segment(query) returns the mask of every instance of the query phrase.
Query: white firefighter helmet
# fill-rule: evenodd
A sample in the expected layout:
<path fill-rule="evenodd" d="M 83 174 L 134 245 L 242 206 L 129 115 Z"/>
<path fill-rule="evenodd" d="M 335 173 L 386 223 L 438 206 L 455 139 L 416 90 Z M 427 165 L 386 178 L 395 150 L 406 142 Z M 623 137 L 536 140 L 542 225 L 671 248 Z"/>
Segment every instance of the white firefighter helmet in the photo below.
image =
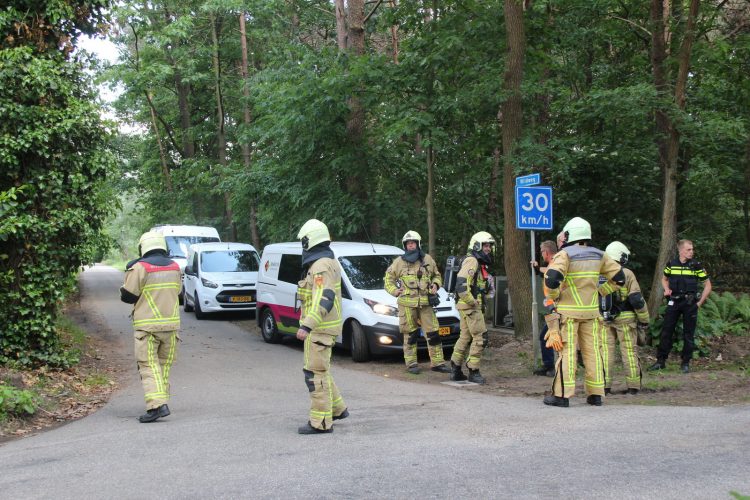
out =
<path fill-rule="evenodd" d="M 417 232 L 412 230 L 408 230 L 404 235 L 402 239 L 402 245 L 405 249 L 407 241 L 414 241 L 417 243 L 417 247 L 420 248 L 421 246 L 421 235 Z"/>
<path fill-rule="evenodd" d="M 482 248 L 483 244 L 488 243 L 492 245 L 494 250 L 495 241 L 491 234 L 485 231 L 481 231 L 476 233 L 472 236 L 467 249 L 479 252 L 483 249 Z"/>
<path fill-rule="evenodd" d="M 606 247 L 605 252 L 609 256 L 614 260 L 622 265 L 626 264 L 629 258 L 630 252 L 626 246 L 622 243 L 618 241 L 613 241 Z"/>
<path fill-rule="evenodd" d="M 165 238 L 162 234 L 150 231 L 145 233 L 140 237 L 138 247 L 140 255 L 141 257 L 150 251 L 157 249 L 167 251 L 167 246 Z"/>
<path fill-rule="evenodd" d="M 563 229 L 563 231 L 567 234 L 566 243 L 572 243 L 578 241 L 591 239 L 591 228 L 589 223 L 581 217 L 574 217 L 567 222 Z"/>
<path fill-rule="evenodd" d="M 330 235 L 327 226 L 322 222 L 316 219 L 309 219 L 301 228 L 297 236 L 297 239 L 301 240 L 303 249 L 307 250 L 323 242 L 331 241 Z"/>

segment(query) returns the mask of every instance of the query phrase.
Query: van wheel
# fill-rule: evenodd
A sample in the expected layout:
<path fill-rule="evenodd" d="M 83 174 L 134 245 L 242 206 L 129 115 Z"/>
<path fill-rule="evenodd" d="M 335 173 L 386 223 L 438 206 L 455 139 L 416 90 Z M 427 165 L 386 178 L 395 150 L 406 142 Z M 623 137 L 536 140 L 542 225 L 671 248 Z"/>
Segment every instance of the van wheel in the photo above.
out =
<path fill-rule="evenodd" d="M 280 343 L 282 336 L 278 330 L 272 311 L 267 307 L 263 312 L 261 324 L 261 332 L 263 340 L 267 343 L 273 344 Z"/>
<path fill-rule="evenodd" d="M 184 311 L 188 313 L 193 311 L 194 309 L 193 305 L 190 305 L 188 302 L 187 296 L 183 294 L 184 295 L 184 299 L 182 303 L 183 305 Z"/>
<path fill-rule="evenodd" d="M 179 305 L 185 305 L 186 301 L 185 298 L 184 288 L 181 288 L 180 292 L 178 296 Z"/>
<path fill-rule="evenodd" d="M 351 355 L 354 362 L 365 362 L 370 360 L 370 355 L 368 343 L 363 329 L 360 323 L 353 319 L 350 324 L 350 339 Z"/>
<path fill-rule="evenodd" d="M 202 310 L 200 306 L 199 297 L 198 299 L 197 291 L 194 296 L 194 309 L 195 315 L 197 320 L 205 319 L 206 315 Z"/>

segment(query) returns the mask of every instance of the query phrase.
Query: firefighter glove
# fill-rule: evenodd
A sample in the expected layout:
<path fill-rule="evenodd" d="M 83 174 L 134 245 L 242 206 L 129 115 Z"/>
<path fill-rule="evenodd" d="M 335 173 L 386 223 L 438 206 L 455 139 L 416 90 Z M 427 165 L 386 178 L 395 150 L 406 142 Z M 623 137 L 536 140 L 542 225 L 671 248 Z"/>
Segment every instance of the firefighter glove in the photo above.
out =
<path fill-rule="evenodd" d="M 545 320 L 548 330 L 544 338 L 546 342 L 546 347 L 551 348 L 558 352 L 562 350 L 562 339 L 560 335 L 560 314 L 555 312 L 545 315 Z"/>
<path fill-rule="evenodd" d="M 636 330 L 637 332 L 637 346 L 644 346 L 646 345 L 648 330 L 649 332 L 649 323 L 642 322 L 638 322 Z"/>

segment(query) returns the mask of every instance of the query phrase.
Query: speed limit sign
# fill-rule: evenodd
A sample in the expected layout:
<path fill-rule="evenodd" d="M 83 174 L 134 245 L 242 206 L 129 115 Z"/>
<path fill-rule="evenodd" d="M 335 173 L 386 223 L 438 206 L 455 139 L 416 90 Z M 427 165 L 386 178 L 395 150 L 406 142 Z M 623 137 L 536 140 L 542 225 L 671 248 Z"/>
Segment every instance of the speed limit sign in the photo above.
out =
<path fill-rule="evenodd" d="M 552 195 L 552 186 L 516 186 L 515 190 L 516 194 L 515 200 L 516 210 L 516 228 L 528 230 L 551 230 L 553 226 Z"/>

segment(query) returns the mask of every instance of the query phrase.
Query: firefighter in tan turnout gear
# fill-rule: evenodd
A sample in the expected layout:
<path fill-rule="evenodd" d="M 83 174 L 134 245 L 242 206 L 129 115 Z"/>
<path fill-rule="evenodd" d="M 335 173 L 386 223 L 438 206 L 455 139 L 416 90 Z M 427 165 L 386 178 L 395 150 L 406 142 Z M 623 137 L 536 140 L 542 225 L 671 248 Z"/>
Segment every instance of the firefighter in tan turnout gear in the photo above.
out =
<path fill-rule="evenodd" d="M 167 405 L 170 395 L 169 375 L 175 359 L 180 323 L 178 308 L 178 296 L 181 285 L 179 265 L 168 258 L 166 241 L 163 235 L 153 232 L 147 232 L 142 235 L 139 241 L 139 253 L 141 257 L 127 264 L 124 284 L 120 289 L 122 301 L 134 305 L 132 315 L 135 334 L 135 355 L 145 395 L 147 413 L 139 417 L 139 422 L 148 423 L 169 415 L 170 411 Z"/>
<path fill-rule="evenodd" d="M 544 317 L 549 330 L 545 338 L 547 346 L 553 348 L 560 353 L 553 382 L 553 395 L 545 396 L 544 403 L 551 406 L 569 407 L 569 400 L 575 393 L 577 360 L 576 355 L 576 340 L 582 353 L 585 367 L 584 385 L 588 404 L 601 406 L 604 393 L 604 368 L 601 353 L 602 328 L 599 307 L 599 295 L 606 296 L 625 284 L 625 276 L 619 264 L 601 250 L 588 245 L 591 238 L 591 229 L 589 223 L 580 217 L 575 217 L 564 226 L 565 240 L 562 250 L 555 255 L 545 274 L 545 305 L 549 304 L 549 313 Z M 603 276 L 608 280 L 599 286 L 599 275 Z"/>
<path fill-rule="evenodd" d="M 417 356 L 417 344 L 421 329 L 426 338 L 431 364 L 431 370 L 446 373 L 451 371 L 446 365 L 443 352 L 442 341 L 439 334 L 439 324 L 433 308 L 439 302 L 437 291 L 443 282 L 434 259 L 421 249 L 421 236 L 415 231 L 410 231 L 403 235 L 402 242 L 405 253 L 394 260 L 386 271 L 384 280 L 386 291 L 397 298 L 400 330 L 403 336 L 403 347 L 405 363 L 408 371 L 413 374 L 420 374 Z"/>
<path fill-rule="evenodd" d="M 488 334 L 483 312 L 483 297 L 491 290 L 492 284 L 489 268 L 493 260 L 494 238 L 487 232 L 482 231 L 473 235 L 468 246 L 469 251 L 462 263 L 456 279 L 457 306 L 460 316 L 460 336 L 454 347 L 451 359 L 451 380 L 455 381 L 468 380 L 461 367 L 465 360 L 469 372 L 468 381 L 484 385 L 485 380 L 480 371 L 480 363 L 482 354 L 488 343 Z"/>
<path fill-rule="evenodd" d="M 311 403 L 308 422 L 297 430 L 301 434 L 333 433 L 333 420 L 345 419 L 349 414 L 342 397 L 330 373 L 331 350 L 342 330 L 341 295 L 341 268 L 330 247 L 331 240 L 327 226 L 319 220 L 310 219 L 302 227 L 296 237 L 301 240 L 303 250 L 302 257 L 302 279 L 298 285 L 298 296 L 302 302 L 299 328 L 296 335 L 298 339 L 304 341 L 304 361 L 303 372 L 310 395 Z"/>
<path fill-rule="evenodd" d="M 621 355 L 624 368 L 628 393 L 637 394 L 641 387 L 642 373 L 637 346 L 645 344 L 645 333 L 649 324 L 649 317 L 648 310 L 637 280 L 632 270 L 624 267 L 629 259 L 630 252 L 624 244 L 618 241 L 614 241 L 607 246 L 605 250 L 606 254 L 621 265 L 625 276 L 625 284 L 603 299 L 604 306 L 602 313 L 604 320 L 604 330 L 602 350 L 605 372 L 605 394 L 610 394 L 615 362 L 615 343 L 619 342 Z"/>

